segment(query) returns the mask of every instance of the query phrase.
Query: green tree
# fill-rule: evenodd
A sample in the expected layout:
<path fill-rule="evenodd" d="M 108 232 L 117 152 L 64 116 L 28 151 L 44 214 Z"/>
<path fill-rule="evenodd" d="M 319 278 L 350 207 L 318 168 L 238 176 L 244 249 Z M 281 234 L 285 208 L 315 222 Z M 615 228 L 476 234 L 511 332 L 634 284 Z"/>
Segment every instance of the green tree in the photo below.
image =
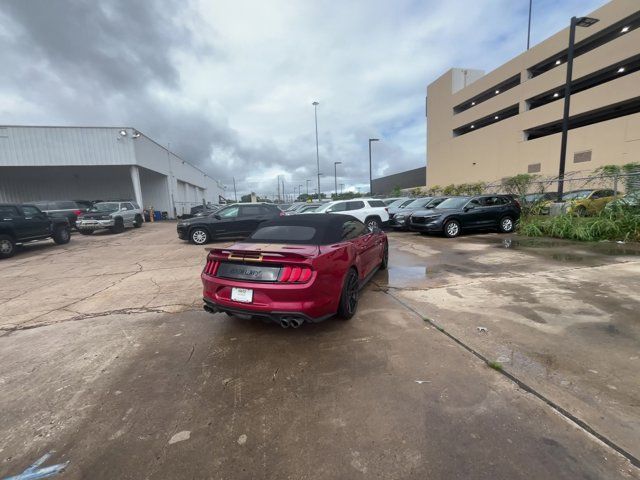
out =
<path fill-rule="evenodd" d="M 516 195 L 520 198 L 524 197 L 528 193 L 531 186 L 538 177 L 538 175 L 533 175 L 528 173 L 526 174 L 520 174 L 510 177 L 506 177 L 502 179 L 501 184 L 503 189 L 506 193 Z"/>
<path fill-rule="evenodd" d="M 391 195 L 394 197 L 398 197 L 402 194 L 400 186 L 396 185 L 393 189 Z"/>

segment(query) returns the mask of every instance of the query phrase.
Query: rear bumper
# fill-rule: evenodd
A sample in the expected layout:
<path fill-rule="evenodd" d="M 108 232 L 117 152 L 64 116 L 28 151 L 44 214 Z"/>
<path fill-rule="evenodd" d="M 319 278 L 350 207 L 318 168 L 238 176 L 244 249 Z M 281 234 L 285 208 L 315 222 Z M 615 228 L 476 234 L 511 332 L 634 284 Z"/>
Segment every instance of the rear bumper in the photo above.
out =
<path fill-rule="evenodd" d="M 203 298 L 205 311 L 213 314 L 221 312 L 233 315 L 237 315 L 255 317 L 278 324 L 284 319 L 289 321 L 294 318 L 299 319 L 303 323 L 318 323 L 329 318 L 335 314 L 330 314 L 320 317 L 311 317 L 304 312 L 290 311 L 258 311 L 220 305 L 206 298 Z"/>
<path fill-rule="evenodd" d="M 310 281 L 303 284 L 290 284 L 240 281 L 212 276 L 203 273 L 201 277 L 203 284 L 203 299 L 212 312 L 225 312 L 265 318 L 278 323 L 284 317 L 294 317 L 302 319 L 306 322 L 317 323 L 336 314 L 341 290 L 341 282 L 330 281 L 326 282 L 320 280 L 315 271 Z M 244 303 L 231 300 L 231 291 L 233 287 L 242 288 L 248 288 L 253 290 L 253 303 Z"/>

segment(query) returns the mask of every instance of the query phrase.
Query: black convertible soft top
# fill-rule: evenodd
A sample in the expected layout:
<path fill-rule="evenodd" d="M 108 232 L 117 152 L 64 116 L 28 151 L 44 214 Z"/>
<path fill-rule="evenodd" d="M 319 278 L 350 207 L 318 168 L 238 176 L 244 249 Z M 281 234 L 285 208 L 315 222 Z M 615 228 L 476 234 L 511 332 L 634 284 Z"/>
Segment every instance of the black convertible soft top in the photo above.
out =
<path fill-rule="evenodd" d="M 342 241 L 346 222 L 350 222 L 346 227 L 353 226 L 355 221 L 362 228 L 366 228 L 359 220 L 350 215 L 323 213 L 319 214 L 300 214 L 281 217 L 262 223 L 257 230 L 244 241 L 253 243 L 262 242 L 313 245 L 326 245 Z"/>

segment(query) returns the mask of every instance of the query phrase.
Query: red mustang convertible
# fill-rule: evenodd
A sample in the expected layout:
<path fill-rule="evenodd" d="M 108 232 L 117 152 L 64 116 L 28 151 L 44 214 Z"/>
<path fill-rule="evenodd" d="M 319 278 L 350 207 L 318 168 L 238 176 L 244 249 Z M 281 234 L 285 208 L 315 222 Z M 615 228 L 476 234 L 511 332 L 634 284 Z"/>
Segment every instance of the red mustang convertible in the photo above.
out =
<path fill-rule="evenodd" d="M 282 217 L 263 223 L 250 237 L 227 248 L 215 248 L 210 250 L 201 276 L 204 287 L 204 309 L 211 313 L 224 312 L 231 316 L 258 317 L 275 322 L 286 328 L 290 326 L 296 328 L 306 322 L 318 322 L 337 314 L 344 319 L 350 319 L 356 312 L 359 291 L 378 269 L 386 269 L 388 261 L 388 242 L 385 234 L 379 230 L 370 231 L 362 222 L 351 216 L 332 214 L 307 214 Z"/>

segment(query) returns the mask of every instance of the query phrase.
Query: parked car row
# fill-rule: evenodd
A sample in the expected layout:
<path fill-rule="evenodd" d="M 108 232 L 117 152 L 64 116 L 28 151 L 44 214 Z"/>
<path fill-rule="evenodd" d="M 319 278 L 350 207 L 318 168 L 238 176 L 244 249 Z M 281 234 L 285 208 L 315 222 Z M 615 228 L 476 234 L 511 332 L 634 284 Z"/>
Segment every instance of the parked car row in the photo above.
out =
<path fill-rule="evenodd" d="M 70 241 L 72 227 L 85 236 L 98 230 L 107 229 L 114 233 L 120 233 L 127 227 L 140 228 L 144 222 L 142 211 L 138 205 L 132 201 L 94 202 L 70 201 L 41 201 L 27 204 L 0 204 L 0 258 L 7 258 L 14 255 L 18 245 L 51 238 L 57 244 L 65 244 Z"/>

